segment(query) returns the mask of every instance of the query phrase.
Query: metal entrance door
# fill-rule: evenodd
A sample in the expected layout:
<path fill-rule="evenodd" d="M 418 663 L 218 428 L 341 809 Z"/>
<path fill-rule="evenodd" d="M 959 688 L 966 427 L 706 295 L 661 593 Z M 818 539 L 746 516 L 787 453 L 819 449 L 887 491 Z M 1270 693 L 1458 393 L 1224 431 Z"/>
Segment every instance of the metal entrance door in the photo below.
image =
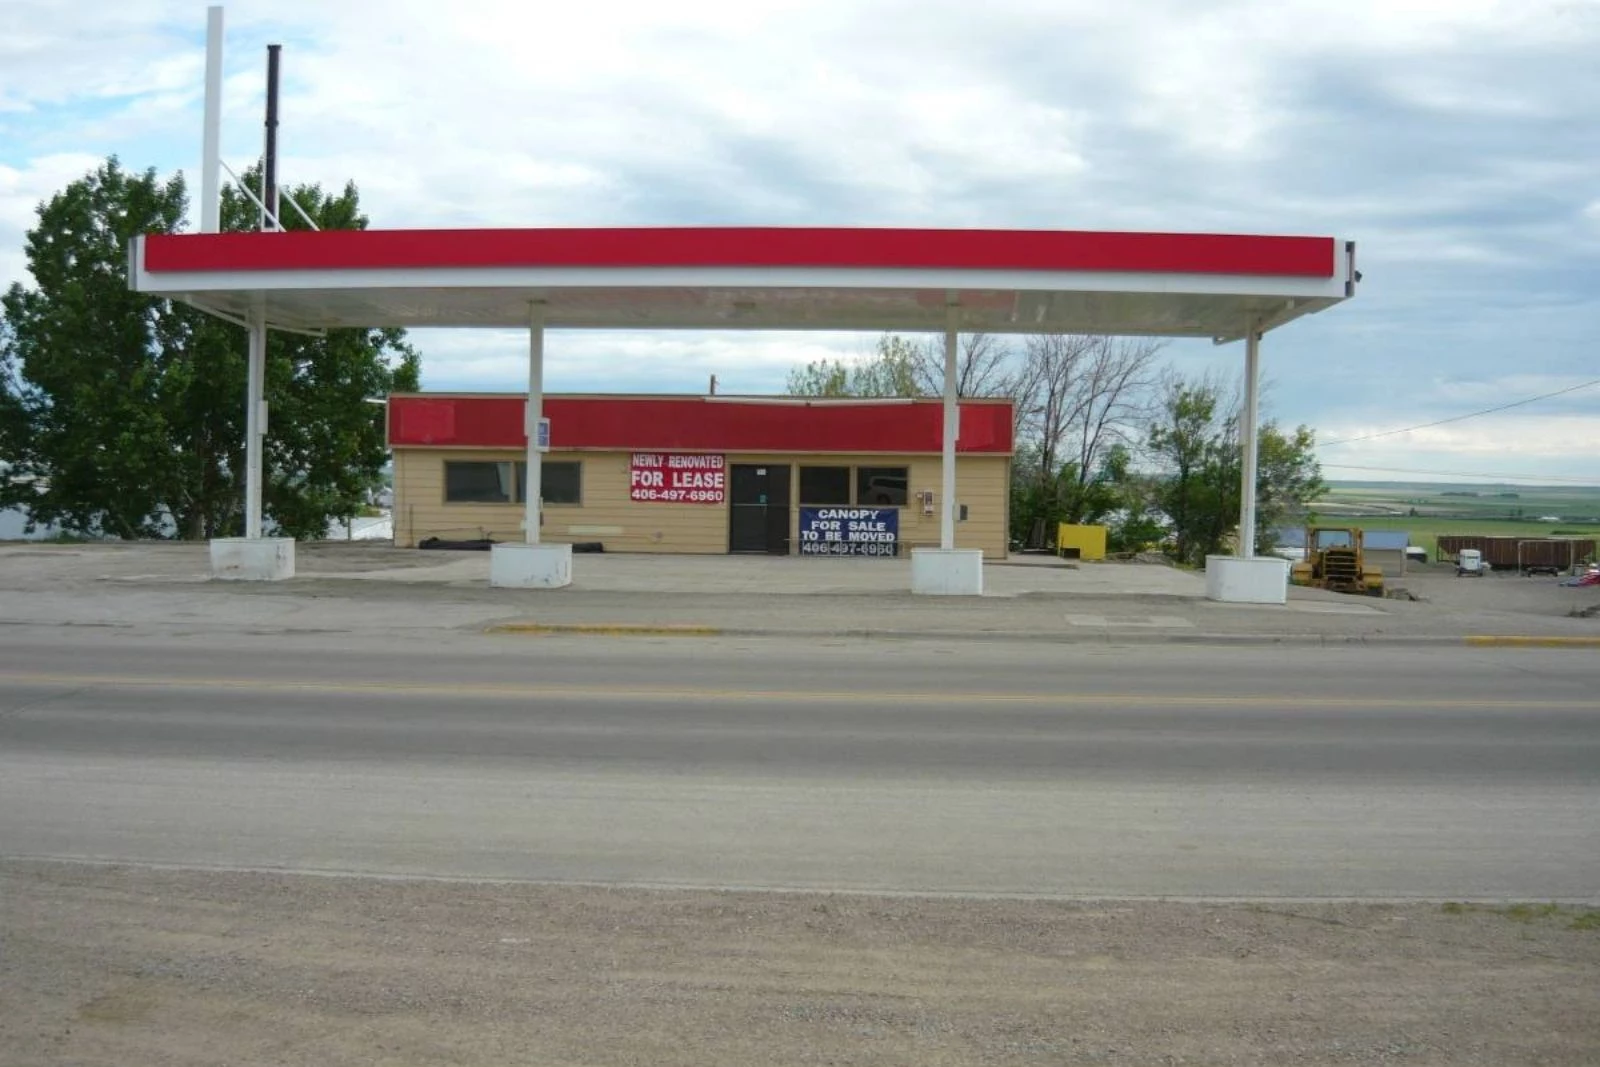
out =
<path fill-rule="evenodd" d="M 730 553 L 760 553 L 784 555 L 789 554 L 789 531 L 790 469 L 789 465 L 736 465 L 730 467 Z"/>

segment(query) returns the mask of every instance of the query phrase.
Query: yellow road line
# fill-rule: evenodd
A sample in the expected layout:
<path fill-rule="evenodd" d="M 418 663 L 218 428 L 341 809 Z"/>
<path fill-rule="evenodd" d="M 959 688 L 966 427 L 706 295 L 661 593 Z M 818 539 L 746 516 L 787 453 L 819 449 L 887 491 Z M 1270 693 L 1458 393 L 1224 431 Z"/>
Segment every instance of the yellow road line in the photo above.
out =
<path fill-rule="evenodd" d="M 481 631 L 488 634 L 623 636 L 675 636 L 716 637 L 725 635 L 726 631 L 720 627 L 690 624 L 562 623 L 512 622 L 489 625 Z M 1472 635 L 1460 639 L 1465 645 L 1477 647 L 1540 648 L 1600 648 L 1600 636 Z"/>
<path fill-rule="evenodd" d="M 639 624 L 585 624 L 539 623 L 530 622 L 497 624 L 485 628 L 484 632 L 494 634 L 570 634 L 624 636 L 719 636 L 723 632 L 720 628 L 707 626 L 665 624 L 661 625 Z"/>
<path fill-rule="evenodd" d="M 1520 636 L 1498 635 L 1474 635 L 1463 638 L 1465 644 L 1482 647 L 1537 647 L 1560 648 L 1591 648 L 1600 649 L 1600 636 Z"/>
<path fill-rule="evenodd" d="M 1600 712 L 1594 700 L 1490 700 L 1471 698 L 1316 697 L 1295 694 L 1214 696 L 1126 693 L 987 692 L 872 690 L 846 691 L 825 690 L 811 691 L 701 688 L 650 688 L 607 686 L 542 686 L 538 684 L 472 683 L 437 684 L 373 681 L 312 682 L 283 679 L 180 677 L 0 672 L 0 684 L 122 688 L 422 696 L 494 699 L 498 698 L 604 700 L 623 699 L 666 703 L 691 701 L 815 703 L 907 705 L 927 702 L 1075 706 L 1220 707 L 1279 708 L 1556 710 L 1575 709 Z"/>

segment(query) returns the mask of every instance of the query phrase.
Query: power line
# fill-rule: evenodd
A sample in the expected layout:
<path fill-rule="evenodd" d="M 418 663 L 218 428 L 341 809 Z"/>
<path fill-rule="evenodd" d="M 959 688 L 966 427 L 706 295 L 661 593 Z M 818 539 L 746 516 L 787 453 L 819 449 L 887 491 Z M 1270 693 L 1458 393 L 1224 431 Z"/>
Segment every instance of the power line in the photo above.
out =
<path fill-rule="evenodd" d="M 1486 409 L 1413 426 L 1320 443 L 1317 447 L 1330 447 L 1402 434 L 1492 414 L 1566 394 L 1600 384 L 1600 378 L 1555 391 Z"/>
<path fill-rule="evenodd" d="M 1584 486 L 1592 486 L 1596 484 L 1595 479 L 1586 479 L 1558 476 L 1429 470 L 1425 470 L 1332 463 L 1322 463 L 1322 468 L 1408 474 L 1422 474 L 1440 476 L 1476 478 L 1491 480 L 1510 480 L 1540 483 L 1551 482 Z"/>

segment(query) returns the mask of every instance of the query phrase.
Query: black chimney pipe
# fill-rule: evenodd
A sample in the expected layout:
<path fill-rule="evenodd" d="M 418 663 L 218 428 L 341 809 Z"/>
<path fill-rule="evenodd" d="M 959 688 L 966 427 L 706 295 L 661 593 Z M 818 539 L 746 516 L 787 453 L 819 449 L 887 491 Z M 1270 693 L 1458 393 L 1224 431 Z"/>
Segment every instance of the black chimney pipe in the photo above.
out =
<path fill-rule="evenodd" d="M 263 224 L 264 229 L 279 229 L 276 221 L 279 214 L 277 176 L 277 142 L 280 54 L 282 46 L 278 44 L 268 44 L 268 54 L 265 131 L 265 148 L 263 170 L 262 202 L 267 212 Z"/>

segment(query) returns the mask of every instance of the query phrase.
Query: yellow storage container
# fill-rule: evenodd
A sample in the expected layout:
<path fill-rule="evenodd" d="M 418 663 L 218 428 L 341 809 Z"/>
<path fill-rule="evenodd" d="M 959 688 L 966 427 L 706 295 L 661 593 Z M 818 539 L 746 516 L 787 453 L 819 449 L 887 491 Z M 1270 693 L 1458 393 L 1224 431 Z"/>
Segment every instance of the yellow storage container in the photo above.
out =
<path fill-rule="evenodd" d="M 1057 551 L 1059 556 L 1089 560 L 1103 560 L 1106 554 L 1107 528 L 1102 525 L 1079 525 L 1062 523 L 1058 526 Z"/>

